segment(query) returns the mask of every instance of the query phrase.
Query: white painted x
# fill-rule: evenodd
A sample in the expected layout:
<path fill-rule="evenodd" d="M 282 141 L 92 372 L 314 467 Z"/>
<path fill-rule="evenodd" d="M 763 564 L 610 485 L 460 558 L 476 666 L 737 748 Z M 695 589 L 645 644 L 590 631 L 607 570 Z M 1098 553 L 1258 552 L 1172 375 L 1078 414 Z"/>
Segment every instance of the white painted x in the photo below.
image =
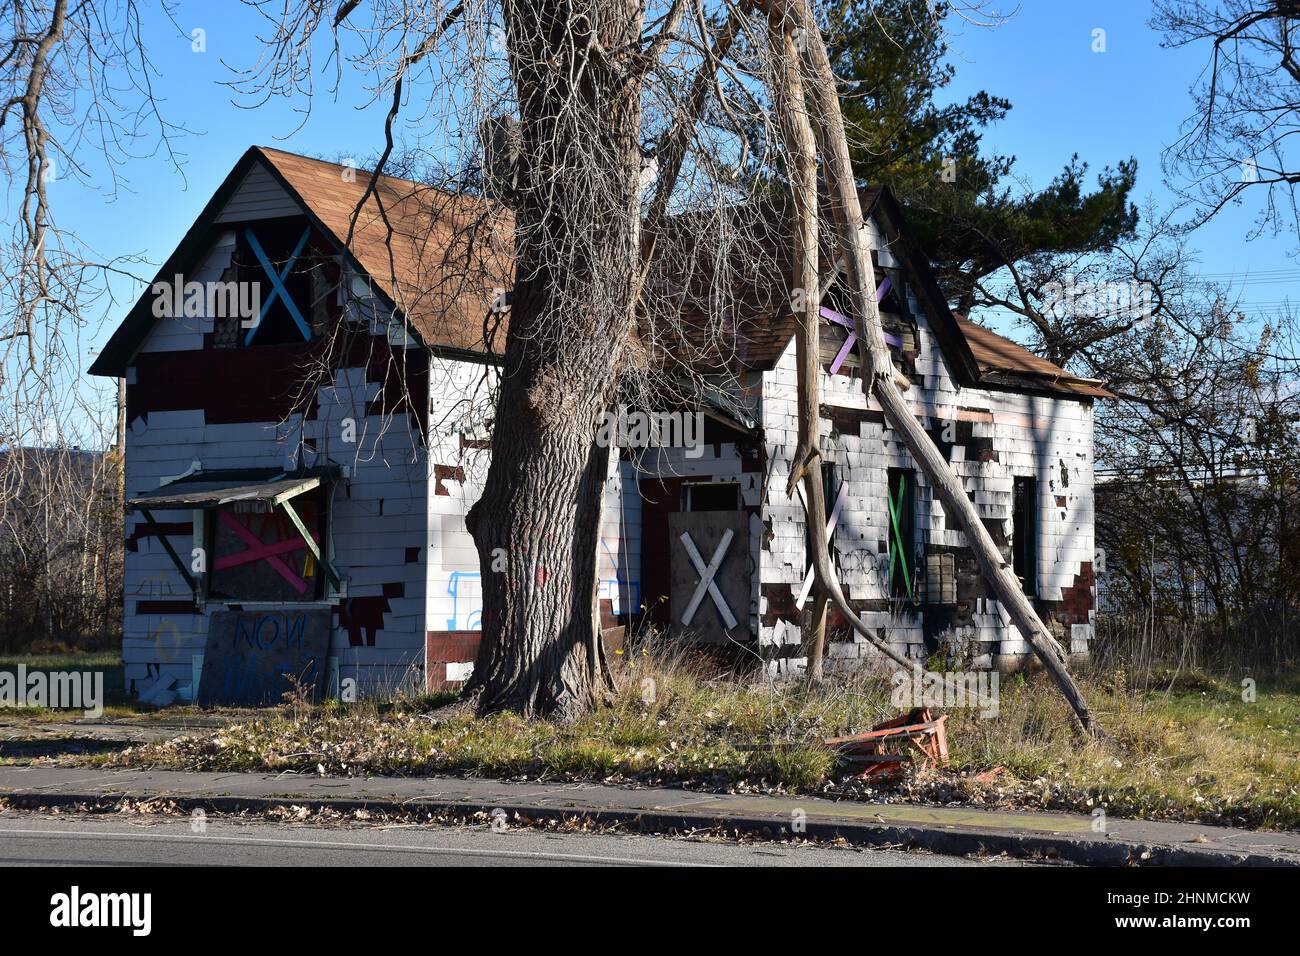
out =
<path fill-rule="evenodd" d="M 848 482 L 842 482 L 831 514 L 826 525 L 826 534 L 828 538 L 837 524 L 841 509 L 846 497 L 848 486 Z M 813 586 L 815 571 L 814 567 L 810 564 L 807 570 L 796 604 L 797 609 L 802 609 Z"/>
<path fill-rule="evenodd" d="M 709 594 L 728 629 L 736 627 L 737 621 L 713 580 L 734 536 L 732 529 L 726 529 L 710 562 L 706 565 L 688 532 L 682 532 L 680 538 L 700 578 L 698 585 L 683 615 L 682 624 L 689 625 L 706 592 Z"/>

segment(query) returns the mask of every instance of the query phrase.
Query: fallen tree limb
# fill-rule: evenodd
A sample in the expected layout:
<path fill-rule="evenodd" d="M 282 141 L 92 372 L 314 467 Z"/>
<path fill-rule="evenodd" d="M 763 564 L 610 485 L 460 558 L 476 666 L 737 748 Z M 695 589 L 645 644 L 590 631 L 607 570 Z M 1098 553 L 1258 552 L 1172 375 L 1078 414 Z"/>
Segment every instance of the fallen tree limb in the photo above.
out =
<path fill-rule="evenodd" d="M 868 630 L 847 603 L 829 560 L 824 494 L 819 467 L 818 428 L 818 352 L 820 315 L 817 189 L 815 139 L 809 121 L 796 47 L 779 14 L 769 13 L 769 47 L 771 52 L 774 93 L 786 155 L 794 209 L 792 285 L 804 294 L 790 300 L 800 304 L 796 338 L 798 394 L 799 443 L 792 459 L 787 491 L 792 495 L 800 479 L 804 482 L 806 518 L 817 586 L 811 615 L 804 642 L 808 653 L 808 676 L 815 681 L 821 678 L 827 602 L 831 602 L 869 642 L 890 659 L 910 670 L 918 667 Z"/>
<path fill-rule="evenodd" d="M 868 352 L 863 374 L 863 393 L 878 400 L 888 425 L 898 434 L 929 481 L 946 512 L 961 529 L 995 595 L 1069 703 L 1082 729 L 1093 737 L 1102 735 L 1068 669 L 1065 652 L 1042 623 L 988 532 L 958 479 L 914 416 L 899 387 L 874 293 L 874 274 L 835 81 L 824 41 L 806 0 L 763 0 L 771 29 L 779 29 L 785 38 L 785 50 L 797 49 L 801 78 L 807 89 L 806 110 L 797 109 L 792 101 L 780 112 L 797 116 L 789 123 L 810 125 L 822 160 L 821 170 L 854 304 L 855 333 Z M 818 581 L 855 628 L 879 648 L 882 644 L 847 606 L 829 563 L 823 532 L 825 510 L 821 482 L 810 477 L 809 469 L 796 460 L 792 467 L 803 467 L 814 565 Z M 817 351 L 808 352 L 803 326 L 818 321 L 814 303 L 806 309 L 797 346 L 806 352 L 800 357 L 801 435 L 807 435 L 810 449 L 815 449 L 816 419 L 808 432 L 803 402 L 815 398 L 816 371 Z M 807 223 L 796 226 L 796 266 L 801 284 L 808 280 Z M 797 214 L 807 218 L 807 183 L 791 172 Z M 801 164 L 802 134 L 796 130 L 788 137 L 792 168 Z M 888 656 L 910 667 L 917 666 L 889 650 Z M 788 77 L 780 84 L 789 90 Z M 812 256 L 816 256 L 814 230 Z M 797 45 L 788 34 L 799 36 Z"/>

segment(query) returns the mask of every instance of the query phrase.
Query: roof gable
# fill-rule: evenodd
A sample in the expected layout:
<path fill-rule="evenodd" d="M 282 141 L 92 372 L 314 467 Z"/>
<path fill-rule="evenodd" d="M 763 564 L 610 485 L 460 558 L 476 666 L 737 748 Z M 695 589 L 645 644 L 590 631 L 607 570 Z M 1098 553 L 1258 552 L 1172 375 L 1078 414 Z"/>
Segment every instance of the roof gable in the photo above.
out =
<path fill-rule="evenodd" d="M 502 206 L 404 179 L 381 175 L 372 189 L 369 172 L 268 147 L 250 147 L 233 168 L 159 272 L 156 281 L 191 272 L 222 230 L 232 223 L 303 214 L 347 254 L 353 269 L 369 279 L 377 294 L 405 315 L 422 343 L 429 348 L 468 357 L 495 358 L 505 349 L 506 313 L 493 310 L 493 302 L 512 285 L 514 216 Z M 952 313 L 937 284 L 928 260 L 912 239 L 899 206 L 886 188 L 863 190 L 864 215 L 876 221 L 900 262 L 957 381 L 963 385 L 1042 390 L 1088 397 L 1110 396 L 1098 381 L 1076 377 L 1008 339 Z M 734 351 L 747 368 L 771 367 L 787 346 L 795 331 L 795 315 L 787 308 L 772 308 L 765 298 L 737 333 L 744 340 Z M 155 324 L 150 291 L 146 289 L 92 365 L 91 374 L 120 376 Z M 787 247 L 776 230 L 778 259 Z"/>
<path fill-rule="evenodd" d="M 299 215 L 306 211 L 301 201 L 289 192 L 276 177 L 265 162 L 255 162 L 248 168 L 235 189 L 215 217 L 215 221 L 225 224 Z"/>
<path fill-rule="evenodd" d="M 500 290 L 509 289 L 513 217 L 499 207 L 414 182 L 382 176 L 368 196 L 369 172 L 264 147 L 252 147 L 239 159 L 154 279 L 167 282 L 173 274 L 190 274 L 222 231 L 234 222 L 303 214 L 341 250 L 347 248 L 349 263 L 389 305 L 402 311 L 425 346 L 486 357 L 504 347 L 504 323 L 494 323 L 491 305 Z M 153 316 L 151 282 L 90 367 L 90 374 L 120 377 L 159 319 Z M 354 226 L 351 219 L 364 198 L 365 202 Z"/>
<path fill-rule="evenodd" d="M 260 149 L 276 175 L 302 201 L 319 224 L 355 262 L 389 303 L 401 310 L 426 346 L 482 356 L 499 354 L 504 349 L 505 325 L 493 320 L 492 305 L 497 296 L 511 287 L 513 272 L 513 215 L 499 205 L 407 180 L 382 175 L 369 195 L 370 173 L 265 147 Z M 360 214 L 351 220 L 364 199 Z"/>

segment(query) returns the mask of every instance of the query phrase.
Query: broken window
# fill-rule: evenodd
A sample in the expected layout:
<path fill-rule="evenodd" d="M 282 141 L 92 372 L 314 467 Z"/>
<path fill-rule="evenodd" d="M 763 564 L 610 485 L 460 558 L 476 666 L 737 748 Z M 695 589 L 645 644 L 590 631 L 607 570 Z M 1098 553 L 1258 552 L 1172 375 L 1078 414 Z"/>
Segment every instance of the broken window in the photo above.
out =
<path fill-rule="evenodd" d="M 1037 480 L 1033 477 L 1015 477 L 1013 483 L 1012 533 L 1012 559 L 1014 572 L 1021 582 L 1025 594 L 1032 597 L 1037 595 L 1037 563 L 1038 503 Z"/>
<path fill-rule="evenodd" d="M 819 340 L 819 362 L 828 374 L 857 375 L 861 366 L 863 350 L 858 347 L 851 304 L 852 299 L 843 283 L 836 283 L 824 294 L 820 315 L 826 323 L 821 326 Z M 904 374 L 913 375 L 917 348 L 917 326 L 909 308 L 900 270 L 880 268 L 878 252 L 872 251 L 877 284 L 876 293 L 886 343 L 896 364 Z"/>
<path fill-rule="evenodd" d="M 329 322 L 339 314 L 338 295 L 340 272 L 337 257 L 314 235 L 311 226 L 303 219 L 262 221 L 239 226 L 235 235 L 235 248 L 226 277 L 245 289 L 256 287 L 256 315 L 220 315 L 213 318 L 216 344 L 228 347 L 261 346 L 309 342 L 326 331 Z M 245 291 L 243 302 L 251 300 Z"/>
<path fill-rule="evenodd" d="M 916 534 L 915 505 L 915 473 L 909 469 L 891 468 L 887 473 L 888 555 L 890 597 L 909 601 L 913 598 L 916 575 L 914 545 Z"/>
<path fill-rule="evenodd" d="M 840 480 L 837 466 L 834 462 L 822 461 L 821 468 L 824 508 L 830 528 L 827 534 L 827 544 L 832 566 L 838 567 L 836 547 L 835 548 L 838 523 L 831 525 L 831 518 L 840 489 Z M 805 554 L 811 554 L 812 543 L 810 531 L 806 531 Z"/>
<path fill-rule="evenodd" d="M 207 593 L 210 600 L 241 602 L 304 602 L 320 600 L 325 595 L 324 574 L 302 534 L 282 505 L 272 508 L 268 502 L 247 502 L 217 507 L 206 513 L 210 561 Z M 288 502 L 319 548 L 326 547 L 325 498 L 317 493 L 299 495 Z"/>
<path fill-rule="evenodd" d="M 821 475 L 822 479 L 824 508 L 828 516 L 834 508 L 839 493 L 840 483 L 837 465 L 833 462 L 825 462 L 821 463 Z M 827 536 L 829 552 L 833 563 L 836 555 L 835 545 L 837 525 L 831 527 Z"/>

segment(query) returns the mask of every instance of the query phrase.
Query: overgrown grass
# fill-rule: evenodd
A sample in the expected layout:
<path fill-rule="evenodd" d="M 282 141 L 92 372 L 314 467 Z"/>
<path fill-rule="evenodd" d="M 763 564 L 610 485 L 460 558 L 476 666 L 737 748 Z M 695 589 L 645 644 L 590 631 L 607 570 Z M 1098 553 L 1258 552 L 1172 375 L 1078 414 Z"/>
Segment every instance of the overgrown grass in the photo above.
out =
<path fill-rule="evenodd" d="M 999 719 L 982 721 L 969 711 L 955 712 L 949 724 L 955 763 L 968 769 L 1004 766 L 1008 781 L 991 788 L 991 799 L 1081 810 L 1100 808 L 1122 816 L 1195 819 L 1206 822 L 1263 827 L 1300 828 L 1300 677 L 1293 675 L 1259 682 L 1253 702 L 1244 700 L 1240 679 L 1193 673 L 1145 673 L 1138 682 L 1121 669 L 1109 674 L 1094 672 L 1083 677 L 1083 689 L 1108 737 L 1103 743 L 1083 743 L 1071 730 L 1066 706 L 1043 675 L 1003 679 Z"/>
<path fill-rule="evenodd" d="M 201 770 L 323 771 L 332 774 L 464 774 L 488 776 L 675 783 L 707 788 L 815 792 L 849 798 L 971 802 L 985 805 L 1089 811 L 1101 806 L 1113 814 L 1263 827 L 1300 828 L 1300 677 L 1260 682 L 1254 702 L 1244 702 L 1239 679 L 1198 674 L 1145 674 L 1138 686 L 1124 671 L 1080 676 L 1086 694 L 1109 738 L 1101 743 L 1085 743 L 1073 729 L 1067 707 L 1044 675 L 1002 678 L 998 718 L 982 718 L 976 710 L 952 710 L 947 725 L 954 763 L 946 770 L 912 775 L 901 784 L 883 789 L 854 776 L 821 741 L 828 736 L 859 732 L 894 714 L 885 677 L 863 673 L 833 678 L 820 688 L 711 674 L 703 664 L 645 652 L 620 669 L 620 689 L 610 706 L 567 725 L 503 714 L 481 719 L 443 698 L 285 709 L 232 724 L 211 735 L 183 737 L 99 759 L 111 765 L 142 764 Z M 977 780 L 974 774 L 1000 767 L 990 783 Z"/>
<path fill-rule="evenodd" d="M 480 719 L 442 698 L 284 709 L 226 727 L 215 735 L 182 738 L 118 755 L 114 762 L 141 762 L 196 769 L 287 770 L 383 774 L 465 773 L 487 776 L 518 776 L 689 783 L 717 787 L 745 785 L 804 790 L 816 787 L 833 776 L 834 754 L 819 743 L 824 737 L 850 729 L 865 730 L 890 712 L 886 686 L 864 677 L 840 683 L 833 691 L 775 687 L 762 681 L 738 682 L 727 675 L 711 675 L 697 665 L 644 653 L 620 669 L 619 689 L 610 705 L 567 725 L 504 714 Z M 777 745 L 771 750 L 755 749 L 755 745 Z"/>

